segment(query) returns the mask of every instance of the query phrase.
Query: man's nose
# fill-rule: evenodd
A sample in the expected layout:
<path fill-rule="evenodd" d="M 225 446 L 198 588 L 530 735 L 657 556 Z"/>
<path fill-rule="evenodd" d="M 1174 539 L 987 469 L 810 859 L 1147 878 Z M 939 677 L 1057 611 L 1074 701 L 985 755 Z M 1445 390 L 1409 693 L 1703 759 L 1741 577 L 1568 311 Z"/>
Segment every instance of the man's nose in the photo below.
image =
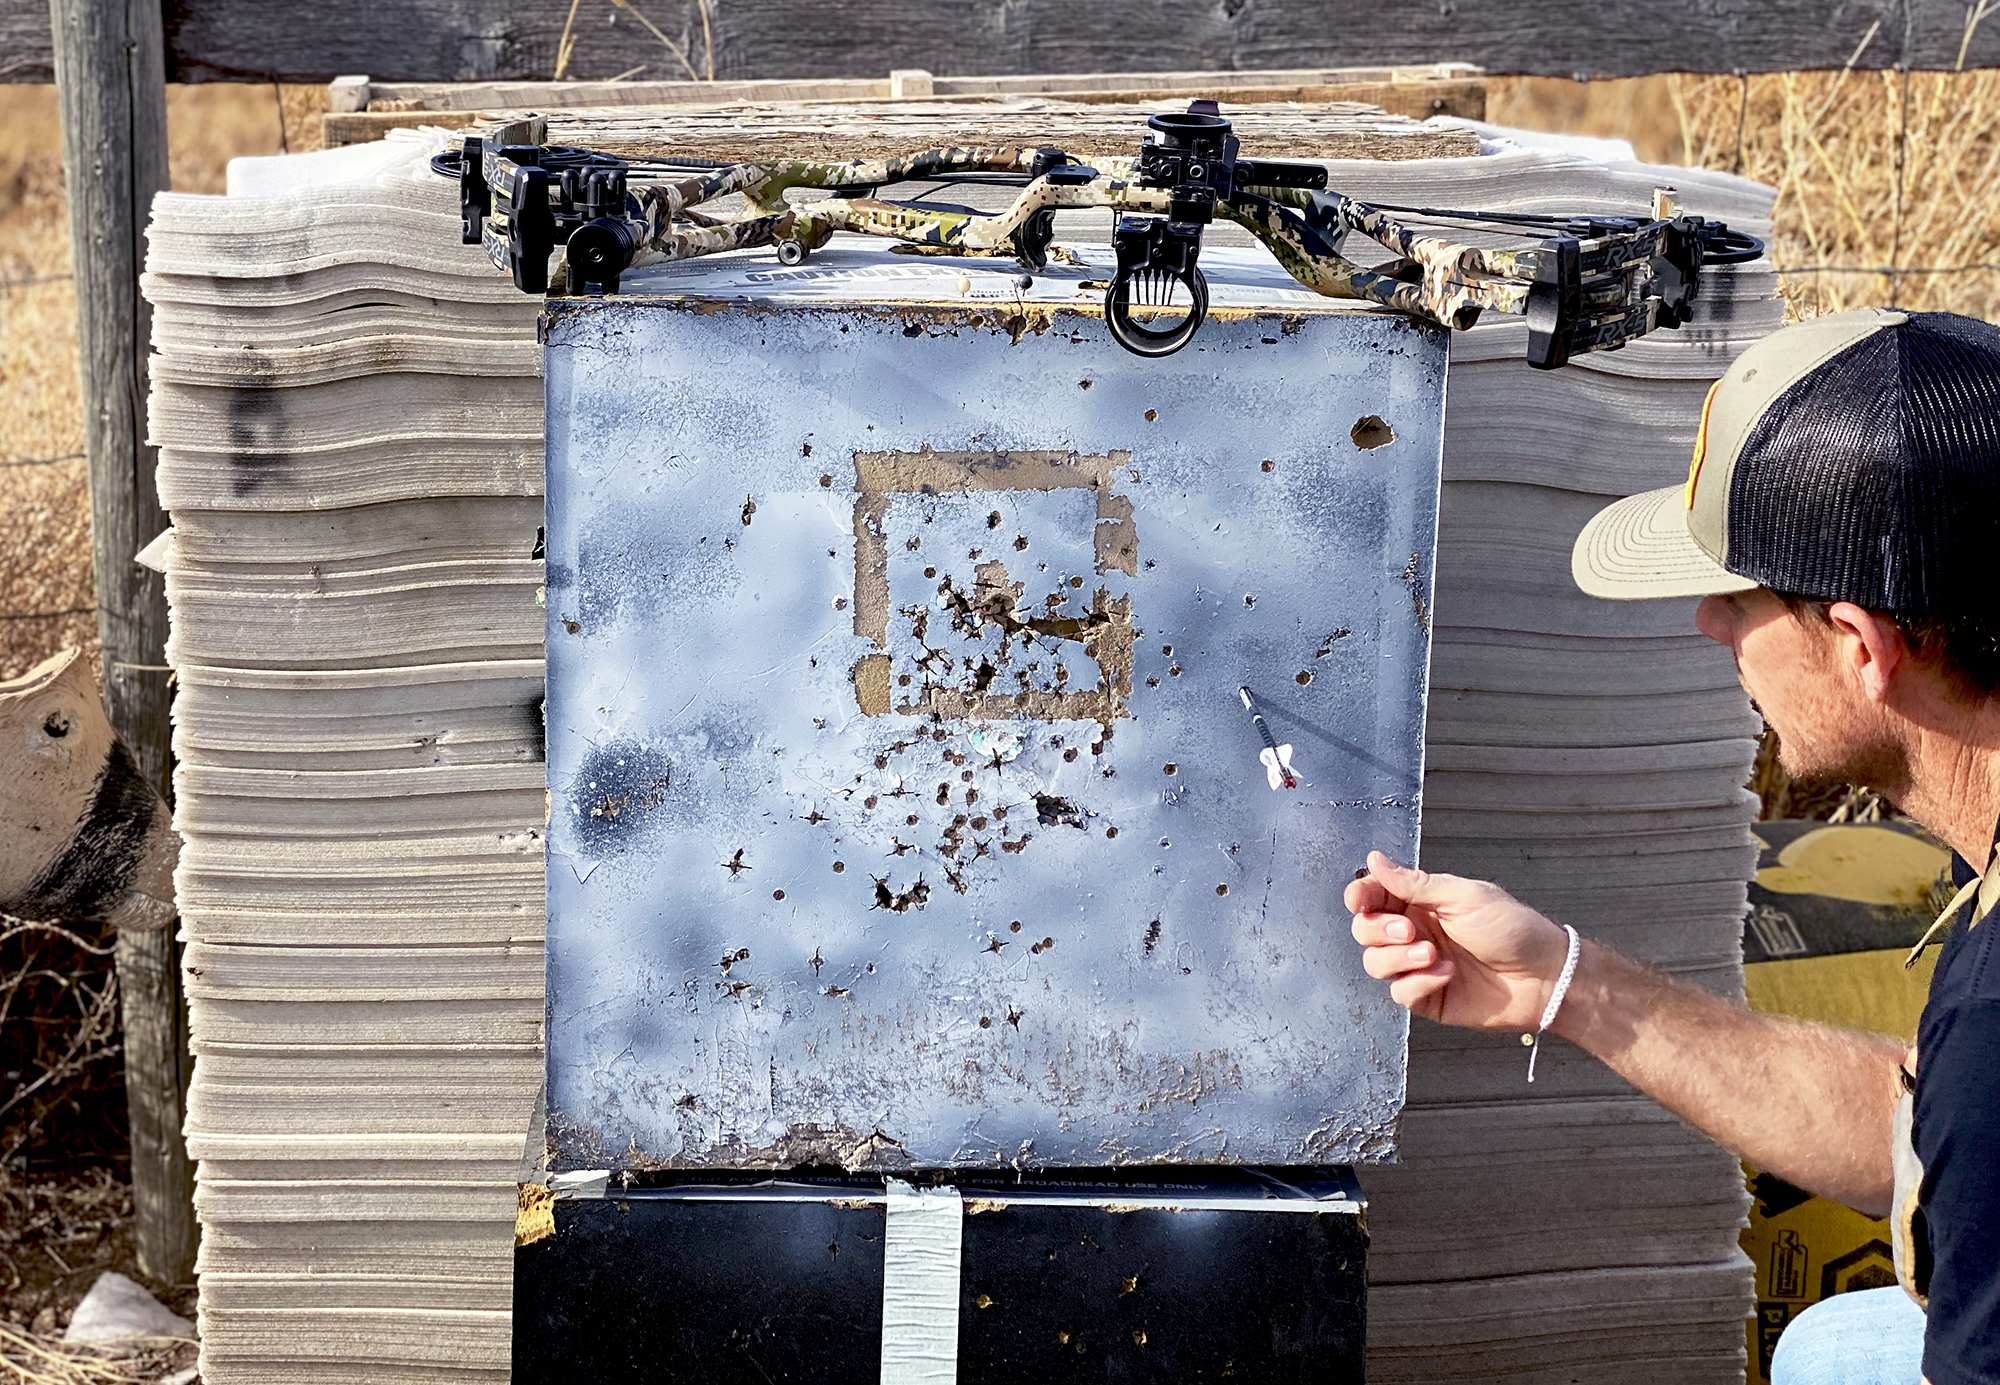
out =
<path fill-rule="evenodd" d="M 1734 630 L 1728 607 L 1723 598 L 1712 595 L 1701 598 L 1695 614 L 1695 623 L 1700 632 L 1715 641 L 1726 646 L 1734 648 Z"/>

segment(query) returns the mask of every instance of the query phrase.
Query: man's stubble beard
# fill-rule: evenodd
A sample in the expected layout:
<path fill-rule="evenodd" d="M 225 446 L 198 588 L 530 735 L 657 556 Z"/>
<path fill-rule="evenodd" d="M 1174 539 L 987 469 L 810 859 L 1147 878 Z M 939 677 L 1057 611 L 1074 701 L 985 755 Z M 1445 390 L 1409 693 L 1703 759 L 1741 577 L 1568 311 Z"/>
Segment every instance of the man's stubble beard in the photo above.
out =
<path fill-rule="evenodd" d="M 1862 737 L 1844 745 L 1816 745 L 1802 738 L 1787 738 L 1779 731 L 1778 759 L 1780 766 L 1795 785 L 1811 793 L 1846 787 L 1867 787 L 1900 806 L 1910 786 L 1911 770 L 1907 747 L 1899 741 L 1879 734 Z"/>
<path fill-rule="evenodd" d="M 1789 736 L 1773 725 L 1753 694 L 1751 704 L 1778 737 L 1778 764 L 1794 784 L 1812 793 L 1841 788 L 1869 788 L 1900 807 L 1912 782 L 1908 747 L 1879 723 L 1868 725 L 1865 711 L 1859 715 L 1822 681 L 1831 671 L 1827 644 L 1815 639 L 1795 676 L 1819 686 L 1803 707 L 1793 698 L 1794 718 L 1816 727 L 1812 736 L 1798 730 Z"/>

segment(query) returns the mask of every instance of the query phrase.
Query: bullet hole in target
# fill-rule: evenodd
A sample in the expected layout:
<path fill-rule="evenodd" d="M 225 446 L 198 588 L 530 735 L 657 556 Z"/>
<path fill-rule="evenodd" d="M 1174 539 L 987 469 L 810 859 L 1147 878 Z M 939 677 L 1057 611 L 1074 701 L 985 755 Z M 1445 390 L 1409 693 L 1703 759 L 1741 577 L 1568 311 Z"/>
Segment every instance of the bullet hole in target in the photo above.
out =
<path fill-rule="evenodd" d="M 1382 417 L 1370 414 L 1359 418 L 1350 431 L 1351 439 L 1359 449 L 1370 450 L 1389 444 L 1395 440 L 1394 430 Z"/>

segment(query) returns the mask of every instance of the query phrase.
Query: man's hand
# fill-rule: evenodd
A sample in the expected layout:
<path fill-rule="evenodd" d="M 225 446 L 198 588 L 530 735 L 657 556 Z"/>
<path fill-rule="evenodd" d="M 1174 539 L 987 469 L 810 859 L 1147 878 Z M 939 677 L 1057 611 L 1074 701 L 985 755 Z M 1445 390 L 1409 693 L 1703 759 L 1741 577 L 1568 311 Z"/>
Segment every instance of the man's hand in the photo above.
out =
<path fill-rule="evenodd" d="M 1490 883 L 1402 868 L 1380 852 L 1370 852 L 1367 875 L 1348 884 L 1343 899 L 1353 914 L 1352 934 L 1364 949 L 1364 969 L 1373 977 L 1390 981 L 1391 998 L 1412 1012 L 1443 1023 L 1473 1028 L 1530 1031 L 1537 1027 L 1566 957 L 1568 938 L 1561 928 Z"/>
<path fill-rule="evenodd" d="M 1878 1216 L 1888 1207 L 1893 1180 L 1889 1151 L 1900 1043 L 1783 1017 L 1759 1015 L 1641 965 L 1598 943 L 1587 942 L 1553 1031 L 1599 1058 L 1621 1076 L 1735 1152 L 1788 1181 Z M 1368 974 L 1389 982 L 1392 998 L 1416 1013 L 1451 1025 L 1526 1033 L 1536 1029 L 1568 955 L 1564 930 L 1488 882 L 1405 869 L 1378 852 L 1370 854 L 1367 874 L 1347 885 L 1344 896 Z"/>

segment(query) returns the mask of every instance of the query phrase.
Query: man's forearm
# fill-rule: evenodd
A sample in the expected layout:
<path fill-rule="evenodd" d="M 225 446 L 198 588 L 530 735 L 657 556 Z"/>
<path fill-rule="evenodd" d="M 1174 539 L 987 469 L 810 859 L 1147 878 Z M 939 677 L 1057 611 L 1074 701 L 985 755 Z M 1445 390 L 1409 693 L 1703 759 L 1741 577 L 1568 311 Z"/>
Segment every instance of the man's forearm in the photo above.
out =
<path fill-rule="evenodd" d="M 1891 1131 L 1902 1045 L 1889 1038 L 1789 1018 L 1760 1015 L 1642 966 L 1603 946 L 1586 942 L 1573 983 L 1553 1027 L 1556 1032 L 1590 1052 L 1638 1088 L 1738 1155 L 1786 1180 L 1874 1215 L 1886 1213 L 1892 1198 Z"/>

